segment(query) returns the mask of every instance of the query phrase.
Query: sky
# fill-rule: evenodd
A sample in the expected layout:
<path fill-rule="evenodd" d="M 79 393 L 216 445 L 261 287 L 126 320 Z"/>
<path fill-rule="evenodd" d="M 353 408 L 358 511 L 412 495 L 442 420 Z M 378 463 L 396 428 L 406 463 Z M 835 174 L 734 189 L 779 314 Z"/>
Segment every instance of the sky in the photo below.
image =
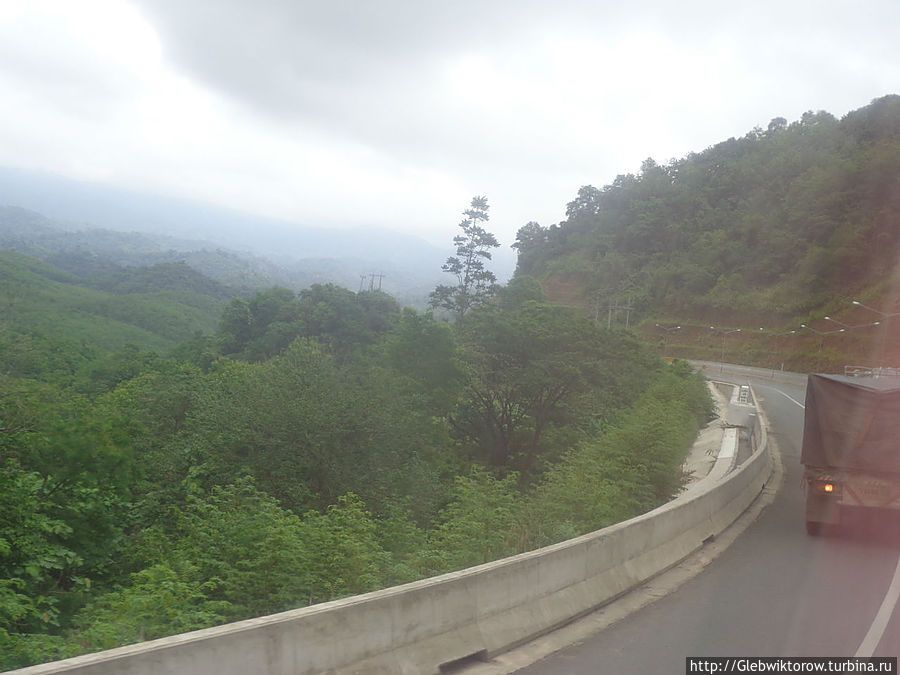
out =
<path fill-rule="evenodd" d="M 762 126 L 777 116 L 796 121 L 806 110 L 824 110 L 840 117 L 884 95 L 900 93 L 900 3 L 895 0 L 756 0 L 752 2 L 667 0 L 139 0 L 0 0 L 0 166 L 49 172 L 74 179 L 206 202 L 313 227 L 382 227 L 417 235 L 437 245 L 450 242 L 473 195 L 488 196 L 491 217 L 487 227 L 508 247 L 519 227 L 533 220 L 545 226 L 559 222 L 581 185 L 609 185 L 618 174 L 637 173 L 647 157 L 663 164 Z"/>

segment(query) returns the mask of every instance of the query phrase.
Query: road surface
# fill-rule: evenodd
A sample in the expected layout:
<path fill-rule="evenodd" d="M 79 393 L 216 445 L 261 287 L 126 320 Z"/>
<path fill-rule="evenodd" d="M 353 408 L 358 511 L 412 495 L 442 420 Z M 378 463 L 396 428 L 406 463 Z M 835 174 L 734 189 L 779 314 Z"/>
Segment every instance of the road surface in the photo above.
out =
<path fill-rule="evenodd" d="M 896 608 L 900 585 L 900 527 L 895 523 L 877 525 L 861 523 L 858 530 L 838 537 L 812 538 L 805 533 L 804 496 L 799 462 L 805 389 L 803 379 L 765 371 L 719 369 L 718 364 L 709 368 L 710 378 L 752 384 L 769 421 L 770 439 L 776 443 L 783 459 L 784 479 L 776 498 L 726 551 L 680 588 L 576 645 L 570 646 L 516 672 L 523 674 L 685 673 L 685 657 L 722 656 L 897 656 L 900 651 L 900 610 Z"/>

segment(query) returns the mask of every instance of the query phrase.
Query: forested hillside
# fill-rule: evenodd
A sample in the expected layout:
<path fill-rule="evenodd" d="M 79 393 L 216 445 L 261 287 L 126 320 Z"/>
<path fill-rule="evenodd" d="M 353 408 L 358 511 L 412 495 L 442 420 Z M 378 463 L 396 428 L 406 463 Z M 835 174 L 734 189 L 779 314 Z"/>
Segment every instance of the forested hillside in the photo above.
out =
<path fill-rule="evenodd" d="M 283 226 L 278 229 L 265 221 L 236 221 L 226 212 L 208 213 L 189 209 L 166 212 L 167 203 L 143 198 L 150 212 L 144 213 L 138 203 L 121 210 L 124 203 L 96 187 L 91 188 L 92 199 L 59 196 L 55 190 L 71 193 L 78 185 L 58 181 L 35 186 L 26 181 L 21 186 L 25 195 L 18 195 L 28 204 L 42 194 L 47 207 L 59 214 L 60 204 L 46 196 L 47 191 L 80 212 L 76 205 L 90 202 L 95 207 L 86 211 L 108 225 L 103 229 L 90 222 L 50 219 L 41 213 L 17 206 L 3 206 L 2 197 L 17 199 L 15 187 L 23 180 L 0 168 L 0 250 L 14 250 L 39 259 L 83 277 L 105 276 L 122 267 L 149 267 L 154 265 L 180 263 L 244 296 L 274 285 L 300 290 L 315 284 L 333 283 L 352 289 L 376 285 L 372 275 L 378 275 L 377 284 L 410 306 L 424 307 L 427 294 L 439 278 L 442 250 L 413 237 L 366 231 L 345 232 Z M 506 259 L 506 277 L 510 276 L 514 262 Z M 234 229 L 239 222 L 245 226 L 241 233 Z M 171 236 L 171 231 L 184 232 L 184 236 Z M 202 228 L 190 217 L 199 218 Z M 130 229 L 140 224 L 140 232 Z"/>
<path fill-rule="evenodd" d="M 599 326 L 576 310 L 548 304 L 534 281 L 519 278 L 452 324 L 402 306 L 385 294 L 316 284 L 300 292 L 274 287 L 246 297 L 222 298 L 227 289 L 181 264 L 97 269 L 80 276 L 18 253 L 0 252 L 3 309 L 0 338 L 0 670 L 303 606 L 469 566 L 576 535 L 649 510 L 679 492 L 683 454 L 710 411 L 705 384 L 686 367 L 665 364 L 632 334 Z"/>
<path fill-rule="evenodd" d="M 100 377 L 99 371 L 108 366 L 115 353 L 124 351 L 166 352 L 196 334 L 214 331 L 224 304 L 224 288 L 183 265 L 162 265 L 149 268 L 117 268 L 113 276 L 82 279 L 58 268 L 12 251 L 0 251 L 0 328 L 0 356 L 3 374 L 71 385 L 78 379 L 85 388 L 92 386 L 87 380 Z"/>
<path fill-rule="evenodd" d="M 317 280 L 314 275 L 294 279 L 287 272 L 268 261 L 246 254 L 242 256 L 209 242 L 181 239 L 169 236 L 101 229 L 83 225 L 67 226 L 46 217 L 39 213 L 15 206 L 0 206 L 0 250 L 13 250 L 49 263 L 82 279 L 92 280 L 121 274 L 123 270 L 175 264 L 186 266 L 195 272 L 195 277 L 216 282 L 220 288 L 213 290 L 212 295 L 228 297 L 236 293 L 248 295 L 255 291 L 277 283 L 307 285 Z M 223 295 L 222 287 L 228 287 Z"/>
<path fill-rule="evenodd" d="M 857 313 L 893 306 L 900 217 L 900 98 L 892 95 L 837 120 L 826 112 L 808 113 L 792 124 L 783 119 L 664 166 L 647 159 L 639 175 L 621 176 L 604 188 L 582 187 L 559 225 L 528 224 L 519 230 L 517 276 L 504 288 L 483 265 L 497 241 L 479 225 L 487 221 L 487 198 L 473 198 L 455 256 L 443 266 L 460 284 L 436 287 L 430 299 L 453 323 L 404 307 L 388 294 L 314 283 L 302 289 L 224 284 L 184 258 L 167 258 L 152 239 L 95 230 L 76 237 L 34 213 L 6 209 L 3 250 L 0 264 L 0 668 L 15 667 L 320 602 L 465 567 L 571 537 L 651 509 L 679 492 L 683 454 L 711 410 L 705 386 L 683 363 L 664 364 L 657 349 L 620 327 L 623 314 L 666 353 L 765 362 L 792 352 L 799 364 L 835 362 L 844 355 L 824 346 L 872 343 L 861 331 L 811 331 L 786 330 L 804 321 L 838 321 L 855 296 Z M 847 328 L 881 326 L 881 357 L 889 353 L 888 323 L 845 316 Z M 216 266 L 229 256 L 209 251 Z"/>
<path fill-rule="evenodd" d="M 808 112 L 795 122 L 775 117 L 768 126 L 665 164 L 646 159 L 638 175 L 621 175 L 603 188 L 584 186 L 568 205 L 564 222 L 546 227 L 531 222 L 519 230 L 516 246 L 520 253 L 518 273 L 537 276 L 553 298 L 587 306 L 619 302 L 634 308 L 634 318 L 699 318 L 707 322 L 776 326 L 797 323 L 834 302 L 861 294 L 877 302 L 887 296 L 896 267 L 900 228 L 900 96 L 887 96 L 838 120 L 826 111 Z"/>

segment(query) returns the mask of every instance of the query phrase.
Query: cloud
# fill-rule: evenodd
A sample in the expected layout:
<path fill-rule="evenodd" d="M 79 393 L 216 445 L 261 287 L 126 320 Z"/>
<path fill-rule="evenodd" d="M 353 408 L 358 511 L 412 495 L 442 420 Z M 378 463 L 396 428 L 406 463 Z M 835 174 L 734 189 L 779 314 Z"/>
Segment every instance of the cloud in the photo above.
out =
<path fill-rule="evenodd" d="M 388 225 L 448 242 L 471 195 L 486 194 L 491 201 L 492 227 L 507 244 L 526 221 L 557 222 L 582 184 L 607 184 L 619 173 L 635 172 L 647 156 L 662 163 L 766 124 L 776 115 L 796 120 L 807 109 L 824 109 L 838 116 L 900 88 L 900 49 L 889 28 L 900 20 L 900 4 L 887 0 L 866 3 L 770 0 L 736 4 L 710 0 L 615 3 L 583 0 L 497 0 L 491 1 L 349 0 L 85 0 L 74 5 L 63 0 L 9 1 L 0 17 L 0 162 L 194 197 L 311 225 Z"/>
<path fill-rule="evenodd" d="M 895 52 L 887 26 L 898 14 L 893 2 L 875 4 L 802 2 L 766 2 L 734 5 L 717 2 L 657 3 L 565 2 L 421 2 L 414 0 L 367 2 L 197 1 L 145 3 L 145 10 L 159 21 L 168 57 L 205 83 L 268 116 L 278 116 L 398 154 L 437 164 L 464 156 L 484 156 L 498 165 L 521 164 L 521 156 L 552 162 L 560 156 L 551 150 L 556 140 L 567 154 L 580 147 L 579 159 L 604 142 L 598 139 L 636 114 L 649 130 L 674 127 L 665 114 L 696 129 L 705 108 L 713 120 L 743 103 L 760 110 L 760 121 L 810 108 L 847 53 L 857 58 L 853 75 L 863 75 L 861 54 L 873 51 L 873 41 Z M 809 95 L 806 107 L 786 112 L 776 104 L 787 81 Z"/>

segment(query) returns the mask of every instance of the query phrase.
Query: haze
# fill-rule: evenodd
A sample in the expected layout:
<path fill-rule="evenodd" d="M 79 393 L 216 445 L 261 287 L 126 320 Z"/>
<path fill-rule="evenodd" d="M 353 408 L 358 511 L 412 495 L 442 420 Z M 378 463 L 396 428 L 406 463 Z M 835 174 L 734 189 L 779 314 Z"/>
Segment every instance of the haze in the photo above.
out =
<path fill-rule="evenodd" d="M 161 195 L 188 198 L 313 227 L 384 226 L 447 245 L 472 195 L 487 195 L 492 209 L 489 227 L 506 246 L 525 222 L 556 223 L 581 184 L 605 185 L 621 173 L 637 172 L 648 156 L 662 163 L 765 125 L 774 117 L 796 120 L 807 110 L 825 110 L 839 117 L 877 97 L 900 90 L 900 45 L 895 36 L 900 7 L 894 0 L 727 3 L 720 2 L 454 1 L 381 0 L 377 2 L 245 0 L 3 0 L 0 4 L 0 167 L 34 170 Z"/>

